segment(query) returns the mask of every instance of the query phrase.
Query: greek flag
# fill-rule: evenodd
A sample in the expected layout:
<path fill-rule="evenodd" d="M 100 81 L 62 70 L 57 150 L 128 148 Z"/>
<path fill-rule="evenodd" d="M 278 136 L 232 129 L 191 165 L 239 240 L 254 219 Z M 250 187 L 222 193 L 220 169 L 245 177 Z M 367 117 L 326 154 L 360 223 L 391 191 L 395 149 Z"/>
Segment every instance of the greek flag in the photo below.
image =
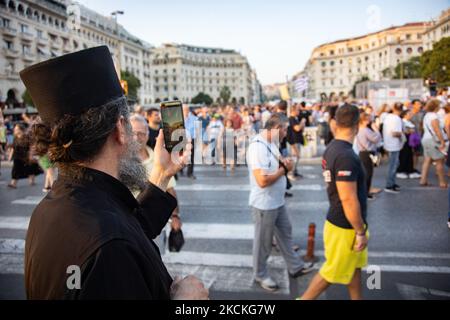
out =
<path fill-rule="evenodd" d="M 298 92 L 302 92 L 306 90 L 308 87 L 308 77 L 304 76 L 299 78 L 294 81 L 295 90 Z"/>

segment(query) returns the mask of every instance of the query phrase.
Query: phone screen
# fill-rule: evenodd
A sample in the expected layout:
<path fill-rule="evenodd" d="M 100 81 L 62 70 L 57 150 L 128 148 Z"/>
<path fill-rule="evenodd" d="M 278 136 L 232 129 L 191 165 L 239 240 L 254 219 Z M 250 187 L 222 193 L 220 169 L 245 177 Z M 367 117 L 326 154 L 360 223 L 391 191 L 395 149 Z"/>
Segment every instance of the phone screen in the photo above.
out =
<path fill-rule="evenodd" d="M 182 105 L 180 101 L 174 101 L 172 102 L 167 102 L 161 103 L 161 115 L 162 125 L 165 141 L 165 146 L 168 151 L 171 152 L 175 146 L 184 141 L 186 136 L 185 129 Z"/>

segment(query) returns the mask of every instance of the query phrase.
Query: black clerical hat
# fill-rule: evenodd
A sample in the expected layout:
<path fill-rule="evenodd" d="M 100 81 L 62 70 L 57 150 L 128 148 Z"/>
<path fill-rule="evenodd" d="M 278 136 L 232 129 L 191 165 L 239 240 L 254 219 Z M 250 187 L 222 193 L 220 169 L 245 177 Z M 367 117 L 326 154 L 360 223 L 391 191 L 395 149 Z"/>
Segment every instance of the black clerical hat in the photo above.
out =
<path fill-rule="evenodd" d="M 106 103 L 124 96 L 109 49 L 105 46 L 100 46 L 65 55 L 33 65 L 21 71 L 20 76 L 26 87 L 43 121 L 49 123 L 54 123 L 67 114 L 75 115 L 80 114 L 90 108 L 102 106 Z"/>

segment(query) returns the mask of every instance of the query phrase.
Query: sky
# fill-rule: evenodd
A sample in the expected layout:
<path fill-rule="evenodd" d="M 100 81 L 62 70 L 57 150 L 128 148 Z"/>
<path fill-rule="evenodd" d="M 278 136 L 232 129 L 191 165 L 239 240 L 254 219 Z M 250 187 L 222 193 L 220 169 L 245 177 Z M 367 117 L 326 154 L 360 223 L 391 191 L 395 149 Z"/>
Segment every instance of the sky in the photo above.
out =
<path fill-rule="evenodd" d="M 155 46 L 170 42 L 209 47 L 217 47 L 236 50 L 248 58 L 250 64 L 256 71 L 259 79 L 263 85 L 286 81 L 286 77 L 291 77 L 303 69 L 313 49 L 321 44 L 345 38 L 359 36 L 395 25 L 401 25 L 408 22 L 429 21 L 438 17 L 443 9 L 450 8 L 450 0 L 328 0 L 229 0 L 223 1 L 208 0 L 76 0 L 105 16 L 116 10 L 123 10 L 124 14 L 117 19 L 129 32 Z"/>

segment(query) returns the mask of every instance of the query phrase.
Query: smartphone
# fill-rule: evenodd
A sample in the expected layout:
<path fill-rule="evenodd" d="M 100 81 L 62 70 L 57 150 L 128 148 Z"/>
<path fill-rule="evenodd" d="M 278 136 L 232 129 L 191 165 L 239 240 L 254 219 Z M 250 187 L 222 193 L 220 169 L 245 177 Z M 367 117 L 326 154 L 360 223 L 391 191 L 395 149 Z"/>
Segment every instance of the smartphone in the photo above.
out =
<path fill-rule="evenodd" d="M 181 101 L 172 101 L 168 102 L 161 102 L 160 107 L 161 115 L 163 134 L 164 132 L 165 146 L 169 153 L 180 143 L 186 144 L 186 135 L 183 112 L 182 105 Z"/>

